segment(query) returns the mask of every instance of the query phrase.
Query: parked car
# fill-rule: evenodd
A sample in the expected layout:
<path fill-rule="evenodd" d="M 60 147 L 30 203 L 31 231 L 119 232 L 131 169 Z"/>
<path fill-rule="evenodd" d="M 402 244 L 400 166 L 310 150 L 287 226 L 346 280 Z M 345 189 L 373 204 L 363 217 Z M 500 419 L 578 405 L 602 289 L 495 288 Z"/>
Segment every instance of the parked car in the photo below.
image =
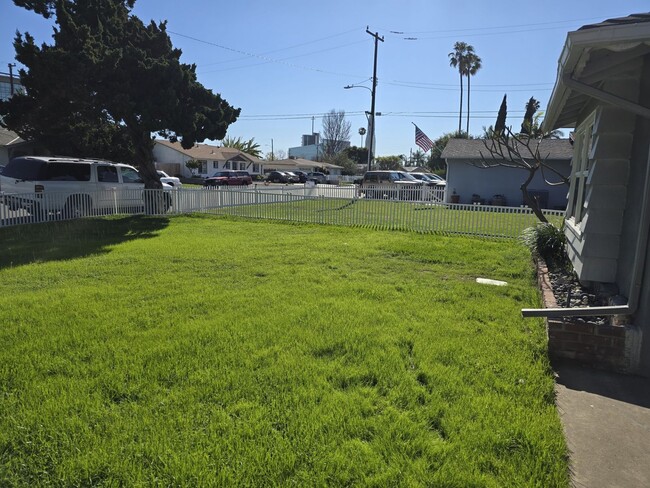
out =
<path fill-rule="evenodd" d="M 284 173 L 286 174 L 289 180 L 289 183 L 299 183 L 300 181 L 300 179 L 298 175 L 293 172 L 289 171 L 285 171 Z"/>
<path fill-rule="evenodd" d="M 0 176 L 0 186 L 2 190 L 2 202 L 12 210 L 25 209 L 32 215 L 46 218 L 52 214 L 70 218 L 116 210 L 133 211 L 142 210 L 146 205 L 157 213 L 164 207 L 165 212 L 171 207 L 172 201 L 171 192 L 167 191 L 162 194 L 163 198 L 158 202 L 156 192 L 144 193 L 144 181 L 136 169 L 129 165 L 100 160 L 57 157 L 33 156 L 26 156 L 11 159 Z M 163 183 L 163 190 L 171 190 L 171 186 Z"/>
<path fill-rule="evenodd" d="M 446 182 L 441 178 L 436 175 L 425 173 L 410 173 L 408 174 L 430 186 L 446 185 Z"/>
<path fill-rule="evenodd" d="M 244 185 L 251 185 L 253 180 L 252 177 L 247 171 L 240 170 L 239 171 L 235 171 L 236 175 L 242 179 Z"/>
<path fill-rule="evenodd" d="M 266 180 L 269 182 L 274 183 L 289 183 L 289 177 L 285 172 L 279 171 L 271 171 L 267 176 Z"/>
<path fill-rule="evenodd" d="M 440 176 L 436 174 L 430 173 L 426 173 L 427 176 L 433 180 L 436 180 L 438 185 L 446 185 L 446 180 Z"/>
<path fill-rule="evenodd" d="M 225 186 L 236 186 L 249 185 L 252 183 L 252 179 L 249 173 L 245 171 L 226 170 L 222 170 L 213 174 L 213 176 L 205 179 L 203 183 L 204 187 Z"/>
<path fill-rule="evenodd" d="M 327 183 L 327 178 L 325 174 L 321 172 L 311 172 L 307 174 L 307 178 L 312 181 L 316 183 L 323 184 Z"/>
<path fill-rule="evenodd" d="M 157 170 L 157 174 L 158 174 L 162 183 L 165 183 L 171 186 L 179 188 L 183 186 L 179 178 L 170 176 L 165 172 L 161 170 Z"/>
<path fill-rule="evenodd" d="M 307 181 L 308 177 L 307 173 L 303 171 L 293 171 L 293 173 L 297 175 L 300 183 L 304 183 Z"/>
<path fill-rule="evenodd" d="M 360 187 L 362 193 L 368 198 L 405 199 L 412 199 L 421 198 L 421 192 L 415 190 L 421 190 L 423 186 L 428 186 L 427 182 L 415 178 L 406 172 L 400 171 L 390 171 L 369 171 L 364 174 Z"/>

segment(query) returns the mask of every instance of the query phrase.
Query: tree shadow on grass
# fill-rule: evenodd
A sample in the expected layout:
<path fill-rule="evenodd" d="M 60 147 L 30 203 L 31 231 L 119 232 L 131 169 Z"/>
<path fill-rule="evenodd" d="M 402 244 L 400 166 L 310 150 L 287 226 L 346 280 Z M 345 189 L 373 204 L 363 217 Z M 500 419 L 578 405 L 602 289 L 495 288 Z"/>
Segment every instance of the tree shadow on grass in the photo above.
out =
<path fill-rule="evenodd" d="M 27 264 L 70 259 L 105 253 L 109 252 L 109 246 L 132 240 L 156 237 L 160 231 L 169 225 L 169 218 L 137 215 L 124 217 L 92 218 L 9 227 L 0 229 L 0 269 Z"/>

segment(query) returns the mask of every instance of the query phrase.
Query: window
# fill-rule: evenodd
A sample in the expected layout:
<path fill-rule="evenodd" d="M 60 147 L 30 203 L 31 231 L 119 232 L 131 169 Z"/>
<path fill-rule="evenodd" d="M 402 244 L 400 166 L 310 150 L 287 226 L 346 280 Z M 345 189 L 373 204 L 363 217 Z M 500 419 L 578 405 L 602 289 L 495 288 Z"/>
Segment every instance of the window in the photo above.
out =
<path fill-rule="evenodd" d="M 214 169 L 218 169 L 219 163 L 218 165 L 218 161 L 213 161 L 212 164 L 212 168 Z"/>
<path fill-rule="evenodd" d="M 230 161 L 228 161 L 224 163 L 224 169 L 231 169 L 231 166 Z"/>
<path fill-rule="evenodd" d="M 575 133 L 571 181 L 568 200 L 567 216 L 572 219 L 574 224 L 579 224 L 584 216 L 585 210 L 585 202 L 587 190 L 586 184 L 592 164 L 590 158 L 591 149 L 593 138 L 593 129 L 595 118 L 595 111 L 579 126 Z"/>
<path fill-rule="evenodd" d="M 258 173 L 260 172 L 259 168 L 259 164 L 255 163 L 253 163 L 253 167 L 252 169 L 253 173 Z"/>
<path fill-rule="evenodd" d="M 90 164 L 64 163 L 48 163 L 46 171 L 46 176 L 44 179 L 52 181 L 90 181 Z"/>
<path fill-rule="evenodd" d="M 207 160 L 197 160 L 200 164 L 199 173 L 202 174 L 207 174 Z"/>
<path fill-rule="evenodd" d="M 109 182 L 114 183 L 118 182 L 117 168 L 113 166 L 97 166 L 97 176 L 99 182 Z"/>
<path fill-rule="evenodd" d="M 31 181 L 44 179 L 46 164 L 44 161 L 27 159 L 12 159 L 5 168 L 2 174 L 8 178 L 14 178 L 17 180 Z"/>
<path fill-rule="evenodd" d="M 138 172 L 131 168 L 123 167 L 121 169 L 123 183 L 144 183 Z"/>

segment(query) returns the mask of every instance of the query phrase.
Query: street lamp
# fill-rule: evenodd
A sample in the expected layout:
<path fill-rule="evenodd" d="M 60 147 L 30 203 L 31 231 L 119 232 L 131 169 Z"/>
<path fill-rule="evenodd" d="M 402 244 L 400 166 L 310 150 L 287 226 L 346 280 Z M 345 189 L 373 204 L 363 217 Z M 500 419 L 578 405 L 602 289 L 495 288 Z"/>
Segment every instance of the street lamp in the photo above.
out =
<path fill-rule="evenodd" d="M 379 36 L 378 32 L 372 33 L 367 26 L 366 33 L 374 37 L 374 59 L 373 66 L 372 87 L 371 89 L 367 87 L 359 85 L 349 85 L 344 88 L 361 87 L 371 90 L 371 95 L 370 126 L 369 137 L 370 141 L 368 145 L 368 172 L 371 168 L 374 136 L 375 134 L 375 100 L 377 81 L 377 61 L 378 41 L 384 42 L 384 38 Z"/>
<path fill-rule="evenodd" d="M 367 157 L 367 163 L 368 171 L 372 170 L 371 169 L 372 159 L 372 151 L 374 139 L 374 115 L 370 112 L 366 111 L 366 115 L 368 116 L 369 132 L 367 147 L 368 154 Z M 362 85 L 346 85 L 343 89 L 360 88 L 368 89 L 371 93 L 371 98 L 372 102 L 371 105 L 374 105 L 374 91 L 370 88 L 366 86 Z"/>

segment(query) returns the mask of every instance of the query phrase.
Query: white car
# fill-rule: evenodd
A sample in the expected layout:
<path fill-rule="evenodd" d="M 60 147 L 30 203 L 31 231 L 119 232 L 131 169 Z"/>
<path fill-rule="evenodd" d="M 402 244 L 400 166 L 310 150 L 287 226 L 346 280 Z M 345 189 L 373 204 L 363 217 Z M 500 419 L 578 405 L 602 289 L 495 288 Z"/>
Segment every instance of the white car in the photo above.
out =
<path fill-rule="evenodd" d="M 172 203 L 171 187 L 163 182 L 163 193 L 157 193 L 157 190 L 145 190 L 143 181 L 137 170 L 129 165 L 100 160 L 63 157 L 25 156 L 11 159 L 0 175 L 0 201 L 12 211 L 24 209 L 33 216 L 47 218 L 51 215 L 72 218 L 88 215 L 98 215 L 109 213 L 141 211 L 149 205 L 155 205 L 156 212 L 169 210 Z"/>
<path fill-rule="evenodd" d="M 157 170 L 157 174 L 159 175 L 160 179 L 160 181 L 174 187 L 178 188 L 182 187 L 182 184 L 179 178 L 170 176 L 165 172 L 161 170 Z"/>

